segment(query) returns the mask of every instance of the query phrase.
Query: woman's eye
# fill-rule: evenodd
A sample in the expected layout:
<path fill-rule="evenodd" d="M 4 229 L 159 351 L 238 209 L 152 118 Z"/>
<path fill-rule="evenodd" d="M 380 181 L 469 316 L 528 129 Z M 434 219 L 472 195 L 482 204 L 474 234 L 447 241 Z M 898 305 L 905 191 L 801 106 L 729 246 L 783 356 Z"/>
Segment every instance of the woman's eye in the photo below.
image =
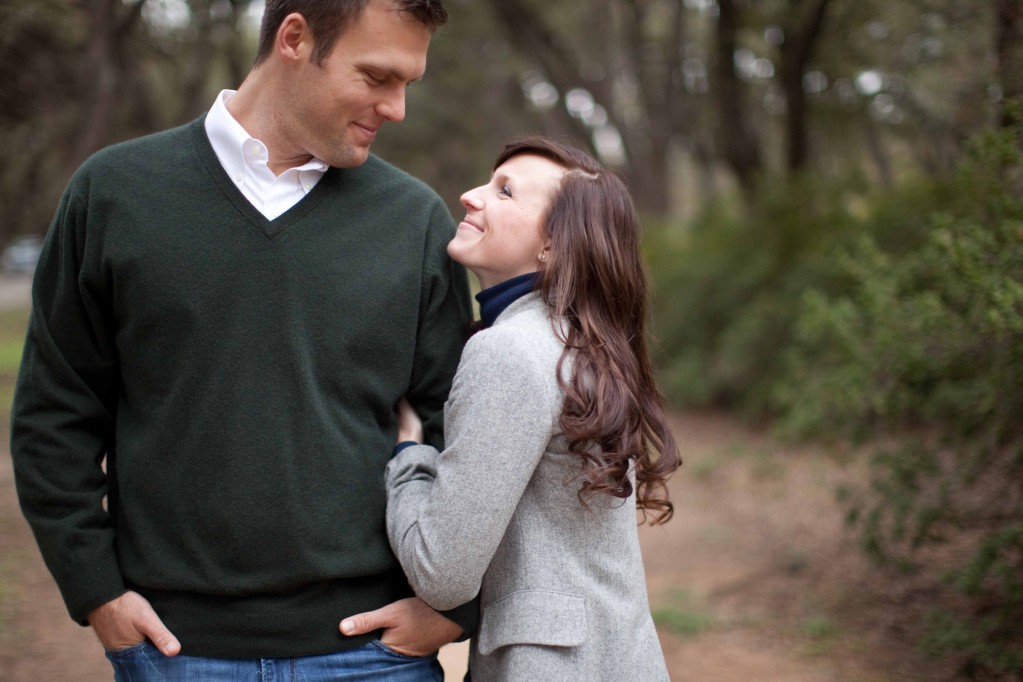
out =
<path fill-rule="evenodd" d="M 499 194 L 502 194 L 506 196 L 511 197 L 512 195 L 511 191 L 508 187 L 507 185 L 502 185 L 499 190 Z"/>

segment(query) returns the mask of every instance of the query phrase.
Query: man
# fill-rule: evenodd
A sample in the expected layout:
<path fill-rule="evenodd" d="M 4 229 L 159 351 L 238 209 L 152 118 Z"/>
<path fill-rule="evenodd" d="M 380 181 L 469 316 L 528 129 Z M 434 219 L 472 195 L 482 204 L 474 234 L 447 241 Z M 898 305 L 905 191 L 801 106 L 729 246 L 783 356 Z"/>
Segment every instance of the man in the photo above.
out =
<path fill-rule="evenodd" d="M 382 472 L 394 444 L 395 406 L 404 395 L 426 419 L 427 438 L 440 443 L 442 408 L 469 320 L 465 274 L 444 253 L 455 226 L 439 198 L 422 184 L 368 154 L 381 125 L 403 120 L 405 86 L 423 76 L 432 31 L 447 19 L 439 0 L 268 0 L 256 64 L 237 92 L 223 91 L 208 114 L 192 124 L 103 150 L 86 162 L 71 181 L 55 216 L 35 277 L 32 317 L 13 410 L 12 447 L 20 501 L 73 618 L 93 627 L 121 679 L 243 679 L 272 670 L 311 680 L 440 679 L 435 650 L 476 626 L 473 606 L 441 616 L 413 597 L 385 539 Z"/>

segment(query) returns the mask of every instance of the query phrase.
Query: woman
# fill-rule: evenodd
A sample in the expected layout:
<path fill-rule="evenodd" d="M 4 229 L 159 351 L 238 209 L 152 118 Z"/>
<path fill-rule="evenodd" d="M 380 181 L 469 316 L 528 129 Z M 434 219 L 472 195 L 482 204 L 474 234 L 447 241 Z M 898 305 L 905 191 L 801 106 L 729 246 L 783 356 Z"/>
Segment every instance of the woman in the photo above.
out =
<path fill-rule="evenodd" d="M 451 257 L 478 275 L 483 328 L 466 345 L 444 413 L 447 445 L 443 453 L 416 443 L 421 425 L 406 404 L 402 406 L 399 450 L 387 469 L 389 538 L 416 594 L 436 609 L 451 609 L 481 594 L 481 621 L 471 649 L 470 668 L 474 680 L 666 680 L 667 673 L 649 610 L 636 526 L 636 507 L 658 524 L 673 513 L 664 483 L 679 461 L 654 383 L 645 345 L 646 292 L 634 206 L 622 182 L 586 154 L 540 137 L 511 142 L 499 156 L 491 182 L 461 196 L 467 212 L 447 250 Z"/>

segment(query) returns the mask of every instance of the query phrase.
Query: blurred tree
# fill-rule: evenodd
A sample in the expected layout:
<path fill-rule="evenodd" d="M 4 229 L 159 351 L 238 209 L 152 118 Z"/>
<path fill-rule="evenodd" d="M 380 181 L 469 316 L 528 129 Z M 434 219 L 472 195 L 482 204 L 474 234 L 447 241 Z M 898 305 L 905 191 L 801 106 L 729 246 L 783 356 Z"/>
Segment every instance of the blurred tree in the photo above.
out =
<path fill-rule="evenodd" d="M 641 109 L 630 126 L 617 115 L 610 119 L 615 128 L 624 132 L 624 148 L 638 203 L 650 212 L 659 215 L 668 214 L 671 201 L 673 149 L 679 141 L 692 138 L 696 131 L 693 116 L 695 105 L 684 88 L 683 53 L 688 41 L 686 14 L 681 2 L 653 2 L 649 0 L 630 0 L 620 9 L 624 48 L 621 63 L 638 85 L 638 101 Z M 614 44 L 605 27 L 594 52 L 598 55 L 605 53 L 598 46 Z M 600 94 L 605 109 L 619 110 L 608 91 Z M 599 70 L 605 74 L 615 74 L 615 64 L 605 59 Z"/>
<path fill-rule="evenodd" d="M 1002 111 L 998 100 L 1020 92 L 1019 0 L 929 0 L 919 3 L 856 0 L 595 0 L 585 3 L 533 0 L 446 0 L 452 21 L 433 40 L 428 78 L 409 91 L 409 119 L 380 138 L 377 151 L 438 187 L 454 208 L 460 191 L 479 182 L 500 144 L 516 133 L 538 130 L 588 148 L 624 173 L 644 213 L 676 216 L 738 186 L 751 198 L 760 179 L 799 170 L 832 178 L 860 176 L 889 187 L 919 170 L 942 175 L 957 165 L 964 141 Z M 111 142 L 183 122 L 201 113 L 219 88 L 238 86 L 253 55 L 252 0 L 7 0 L 0 5 L 0 40 L 5 88 L 0 97 L 0 143 L 13 152 L 12 162 L 0 171 L 0 201 L 15 208 L 2 218 L 0 243 L 14 232 L 42 230 L 68 174 L 92 151 Z"/>
<path fill-rule="evenodd" d="M 930 0 L 922 4 L 864 0 L 855 3 L 820 0 L 599 0 L 584 4 L 531 0 L 492 0 L 489 4 L 500 29 L 521 58 L 525 101 L 533 89 L 552 88 L 558 105 L 543 108 L 549 128 L 612 160 L 600 143 L 601 134 L 619 135 L 620 151 L 615 160 L 630 181 L 642 210 L 656 215 L 673 212 L 681 167 L 695 168 L 701 175 L 700 187 L 715 195 L 715 168 L 728 168 L 747 198 L 752 197 L 762 174 L 799 171 L 855 173 L 871 162 L 881 183 L 890 186 L 906 167 L 892 158 L 914 157 L 930 173 L 948 173 L 961 157 L 963 141 L 985 125 L 990 71 L 989 13 L 968 0 Z"/>
<path fill-rule="evenodd" d="M 438 31 L 431 43 L 425 79 L 408 88 L 405 122 L 386 126 L 372 148 L 375 153 L 425 181 L 438 191 L 455 215 L 462 211 L 458 201 L 463 191 L 488 181 L 492 163 L 501 147 L 510 138 L 528 131 L 551 132 L 536 108 L 523 98 L 520 74 L 528 72 L 532 64 L 520 58 L 503 33 L 495 26 L 493 15 L 473 0 L 445 0 L 450 18 L 448 24 Z"/>
<path fill-rule="evenodd" d="M 81 78 L 80 83 L 89 83 L 91 87 L 82 88 L 83 102 L 81 116 L 81 128 L 66 160 L 70 170 L 76 168 L 84 158 L 106 144 L 111 136 L 115 107 L 125 94 L 126 71 L 137 63 L 129 53 L 130 38 L 140 20 L 145 0 L 135 0 L 127 4 L 124 0 L 93 0 L 83 4 L 87 29 L 80 69 L 89 78 Z"/>
<path fill-rule="evenodd" d="M 735 0 L 718 0 L 716 86 L 720 119 L 719 135 L 726 160 L 737 177 L 742 188 L 748 199 L 753 197 L 763 164 L 758 137 L 751 124 L 743 84 L 736 70 L 736 55 L 739 43 L 740 10 Z"/>
<path fill-rule="evenodd" d="M 5 209 L 0 216 L 0 244 L 18 234 L 43 231 L 48 217 L 40 217 L 37 198 L 41 196 L 52 202 L 55 197 L 54 187 L 64 183 L 62 160 L 72 140 L 68 133 L 75 120 L 78 91 L 78 46 L 85 30 L 69 0 L 9 0 L 0 4 L 0 80 L 5 85 L 0 90 L 0 144 L 4 148 L 8 161 L 0 166 L 0 203 Z"/>
<path fill-rule="evenodd" d="M 788 18 L 782 31 L 781 54 L 781 82 L 785 97 L 787 145 L 786 161 L 789 172 L 799 172 L 805 167 L 808 156 L 809 138 L 807 116 L 807 96 L 804 82 L 807 70 L 823 28 L 826 14 L 830 0 L 798 0 L 787 3 L 796 7 L 786 7 Z"/>
<path fill-rule="evenodd" d="M 821 55 L 826 60 L 822 70 L 831 84 L 821 97 L 828 120 L 834 120 L 833 114 L 852 116 L 860 132 L 851 138 L 858 144 L 866 133 L 869 153 L 877 157 L 879 149 L 888 159 L 893 174 L 923 172 L 936 177 L 951 174 L 963 158 L 966 140 L 988 126 L 993 112 L 992 90 L 995 80 L 991 35 L 992 4 L 963 0 L 932 0 L 920 4 L 865 1 L 842 6 L 836 15 L 837 33 L 845 38 L 825 45 Z M 855 150 L 845 150 L 853 168 L 863 156 Z M 903 159 L 915 161 L 913 168 L 904 163 Z"/>
<path fill-rule="evenodd" d="M 998 78 L 1001 88 L 1002 101 L 1010 101 L 1016 99 L 1023 99 L 1023 0 L 996 0 L 996 47 Z M 1001 114 L 1001 124 L 1007 128 L 1015 122 L 1011 109 L 1003 106 Z"/>
<path fill-rule="evenodd" d="M 565 100 L 565 106 L 550 108 L 561 132 L 623 170 L 640 206 L 653 213 L 666 214 L 669 206 L 672 142 L 687 130 L 681 72 L 685 27 L 681 1 L 661 2 L 650 0 L 601 0 L 571 7 L 560 5 L 553 11 L 528 0 L 492 0 L 490 5 L 510 42 L 543 73 L 542 83 L 550 83 Z"/>
<path fill-rule="evenodd" d="M 185 122 L 205 110 L 217 88 L 238 85 L 245 72 L 253 38 L 244 32 L 244 14 L 252 0 L 17 0 L 5 0 L 0 6 L 0 76 L 7 85 L 0 94 L 0 141 L 11 160 L 0 169 L 0 203 L 9 208 L 0 220 L 0 244 L 17 234 L 43 232 L 70 174 L 92 153 L 110 143 Z"/>
<path fill-rule="evenodd" d="M 245 77 L 254 57 L 255 25 L 249 34 L 245 29 L 245 16 L 253 0 L 188 0 L 187 4 L 191 21 L 179 34 L 173 52 L 166 55 L 167 63 L 178 61 L 180 54 L 189 54 L 189 59 L 179 61 L 177 67 L 182 86 L 182 98 L 177 119 L 182 122 L 190 120 L 208 110 L 216 92 L 224 88 L 236 89 Z"/>

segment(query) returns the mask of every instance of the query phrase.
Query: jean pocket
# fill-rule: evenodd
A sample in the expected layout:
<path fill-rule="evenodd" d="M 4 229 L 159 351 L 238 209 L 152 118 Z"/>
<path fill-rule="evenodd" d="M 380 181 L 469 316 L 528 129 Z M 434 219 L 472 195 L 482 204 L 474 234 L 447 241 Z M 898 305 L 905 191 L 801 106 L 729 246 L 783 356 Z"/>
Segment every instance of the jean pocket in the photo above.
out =
<path fill-rule="evenodd" d="M 105 654 L 109 660 L 125 660 L 139 655 L 144 652 L 149 645 L 148 639 L 127 647 L 110 650 L 105 650 Z"/>
<path fill-rule="evenodd" d="M 417 656 L 398 652 L 382 642 L 378 640 L 373 640 L 371 643 L 377 648 L 388 655 L 402 660 L 411 661 L 417 661 L 427 659 L 432 657 L 436 654 L 429 654 L 421 656 Z"/>

